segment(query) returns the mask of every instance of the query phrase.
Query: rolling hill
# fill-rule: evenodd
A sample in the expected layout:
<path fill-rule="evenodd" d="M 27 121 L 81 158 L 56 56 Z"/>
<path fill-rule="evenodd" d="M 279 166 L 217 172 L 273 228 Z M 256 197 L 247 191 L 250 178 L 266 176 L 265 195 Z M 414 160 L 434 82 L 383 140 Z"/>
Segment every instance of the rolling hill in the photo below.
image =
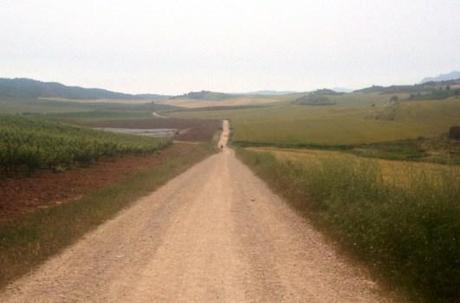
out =
<path fill-rule="evenodd" d="M 172 99 L 182 99 L 201 100 L 205 100 L 210 101 L 208 100 L 217 101 L 231 99 L 236 97 L 240 97 L 242 95 L 236 94 L 232 94 L 202 90 L 203 91 L 195 91 L 185 94 L 169 98 Z"/>
<path fill-rule="evenodd" d="M 460 79 L 460 71 L 452 71 L 452 72 L 444 74 L 439 75 L 435 77 L 427 77 L 422 80 L 421 83 L 434 82 L 444 81 L 455 80 Z"/>
<path fill-rule="evenodd" d="M 136 95 L 110 91 L 108 90 L 96 88 L 86 88 L 75 86 L 68 86 L 55 82 L 45 82 L 24 78 L 16 78 L 12 79 L 4 78 L 0 78 L 0 97 L 9 98 L 27 98 L 31 99 L 42 98 L 53 98 L 76 99 L 84 100 L 103 99 L 110 99 L 127 100 L 131 99 L 140 100 L 161 100 L 169 98 L 169 96 L 154 94 L 146 94 Z"/>
<path fill-rule="evenodd" d="M 392 94 L 405 94 L 430 93 L 434 90 L 441 90 L 449 88 L 455 88 L 460 85 L 460 79 L 455 80 L 432 81 L 419 84 L 409 85 L 402 85 L 380 86 L 373 86 L 353 91 L 355 93 L 369 93 Z"/>

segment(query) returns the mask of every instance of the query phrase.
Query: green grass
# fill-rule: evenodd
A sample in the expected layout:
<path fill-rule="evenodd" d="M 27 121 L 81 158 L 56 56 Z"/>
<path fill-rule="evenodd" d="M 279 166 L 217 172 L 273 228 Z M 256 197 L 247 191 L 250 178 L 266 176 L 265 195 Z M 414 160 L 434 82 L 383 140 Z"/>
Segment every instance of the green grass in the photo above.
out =
<path fill-rule="evenodd" d="M 207 111 L 179 112 L 174 115 L 180 117 L 222 119 L 227 118 L 231 120 L 234 133 L 233 140 L 234 144 L 257 145 L 289 146 L 296 147 L 314 145 L 328 145 L 332 146 L 341 145 L 354 145 L 393 141 L 421 137 L 433 137 L 447 132 L 450 126 L 460 124 L 460 98 L 454 98 L 446 100 L 426 101 L 407 101 L 401 102 L 392 120 L 379 118 L 381 112 L 387 108 L 390 95 L 361 94 L 349 94 L 338 96 L 329 96 L 337 105 L 324 107 L 310 107 L 285 103 L 273 105 L 262 108 L 255 108 L 221 111 Z"/>
<path fill-rule="evenodd" d="M 405 186 L 383 180 L 383 173 L 377 162 L 366 159 L 337 158 L 327 158 L 300 164 L 296 162 L 278 160 L 271 154 L 238 149 L 238 156 L 247 164 L 275 190 L 285 196 L 294 207 L 314 222 L 321 229 L 325 231 L 347 251 L 370 266 L 392 289 L 397 289 L 407 293 L 417 302 L 460 302 L 460 219 L 460 176 L 457 171 L 444 170 L 438 174 L 432 174 L 419 169 L 407 173 Z"/>
<path fill-rule="evenodd" d="M 32 113 L 39 114 L 50 113 L 71 112 L 75 112 L 90 111 L 95 109 L 93 105 L 89 104 L 85 104 L 76 102 L 61 102 L 57 101 L 45 100 L 17 98 L 0 98 L 0 113 Z"/>
<path fill-rule="evenodd" d="M 0 113 L 17 114 L 39 114 L 44 115 L 51 114 L 74 113 L 80 113 L 96 111 L 101 112 L 127 112 L 144 111 L 147 115 L 154 111 L 173 110 L 175 107 L 158 104 L 152 104 L 146 100 L 144 104 L 140 103 L 117 103 L 114 99 L 114 103 L 110 103 L 110 100 L 106 102 L 98 102 L 101 100 L 60 100 L 44 99 L 24 98 L 0 97 Z"/>
<path fill-rule="evenodd" d="M 402 140 L 391 142 L 386 142 L 362 145 L 349 148 L 347 151 L 356 155 L 367 157 L 395 160 L 418 161 L 456 165 L 460 165 L 460 141 L 451 140 L 446 137 L 448 136 L 439 136 L 441 137 L 427 138 L 422 138 Z"/>
<path fill-rule="evenodd" d="M 210 144 L 186 145 L 187 151 L 170 158 L 158 166 L 147 168 L 133 176 L 95 192 L 89 193 L 78 200 L 62 204 L 52 208 L 40 209 L 28 215 L 23 216 L 16 220 L 0 227 L 0 286 L 4 286 L 8 282 L 24 274 L 51 256 L 57 253 L 67 246 L 75 242 L 78 238 L 113 216 L 122 209 L 128 206 L 137 199 L 153 191 L 167 181 L 214 152 Z"/>
<path fill-rule="evenodd" d="M 84 128 L 71 126 L 56 122 L 52 122 L 37 118 L 30 118 L 8 115 L 0 115 L 0 174 L 9 173 L 24 170 L 30 171 L 35 169 L 44 168 L 60 169 L 81 163 L 90 163 L 101 157 L 132 153 L 150 153 L 158 150 L 169 143 L 168 140 L 126 135 L 116 134 Z"/>
<path fill-rule="evenodd" d="M 121 111 L 112 110 L 114 111 L 100 110 L 95 110 L 91 111 L 77 112 L 63 113 L 59 113 L 49 114 L 44 117 L 55 120 L 62 120 L 72 122 L 82 123 L 87 122 L 103 121 L 112 120 L 125 120 L 142 119 L 153 118 L 151 111 Z"/>

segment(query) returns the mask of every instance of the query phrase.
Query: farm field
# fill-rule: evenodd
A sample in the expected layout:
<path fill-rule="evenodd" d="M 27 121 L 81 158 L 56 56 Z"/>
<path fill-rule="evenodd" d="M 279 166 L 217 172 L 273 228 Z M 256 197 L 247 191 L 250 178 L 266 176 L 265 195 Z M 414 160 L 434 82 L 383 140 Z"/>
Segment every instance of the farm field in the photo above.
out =
<path fill-rule="evenodd" d="M 110 100 L 104 100 L 104 102 L 99 102 L 101 100 L 84 100 L 74 99 L 66 101 L 59 101 L 56 99 L 0 97 L 0 113 L 7 114 L 17 114 L 39 116 L 43 116 L 60 120 L 64 119 L 75 120 L 87 120 L 116 119 L 131 119 L 151 117 L 153 111 L 160 112 L 166 110 L 178 110 L 175 106 L 163 105 L 146 101 L 148 100 L 127 103 L 123 102 L 105 102 Z"/>
<path fill-rule="evenodd" d="M 6 115 L 0 115 L 0 174 L 8 174 L 23 171 L 29 172 L 38 169 L 45 168 L 59 170 L 79 164 L 92 163 L 100 158 L 125 154 L 135 154 L 150 153 L 158 151 L 170 142 L 166 139 L 158 139 L 136 136 L 116 134 L 79 127 L 72 126 L 57 122 L 48 121 L 43 119 Z"/>
<path fill-rule="evenodd" d="M 173 129 L 177 130 L 177 134 L 174 137 L 175 140 L 186 141 L 195 141 L 208 142 L 212 140 L 221 127 L 221 121 L 210 119 L 189 119 L 167 118 L 160 118 L 152 116 L 147 119 L 121 119 L 109 120 L 111 119 L 96 121 L 80 120 L 74 121 L 76 123 L 90 127 L 101 128 L 114 128 L 125 129 L 128 131 L 131 129 L 145 130 L 166 129 Z"/>
<path fill-rule="evenodd" d="M 268 107 L 253 109 L 244 109 L 220 111 L 209 111 L 179 112 L 172 114 L 176 117 L 220 119 L 225 118 L 231 119 L 234 132 L 232 137 L 234 144 L 247 145 L 266 145 L 298 147 L 314 145 L 321 146 L 332 146 L 364 144 L 436 136 L 447 133 L 450 126 L 458 124 L 458 118 L 460 114 L 460 98 L 431 101 L 401 101 L 393 115 L 387 117 L 389 95 L 358 94 L 355 99 L 353 95 L 335 96 L 338 104 L 331 106 L 308 106 L 287 104 L 279 104 Z"/>
<path fill-rule="evenodd" d="M 348 153 L 339 151 L 303 149 L 292 149 L 265 147 L 255 147 L 246 149 L 250 151 L 261 152 L 266 152 L 272 154 L 279 160 L 285 162 L 292 162 L 301 165 L 307 166 L 313 163 L 318 164 L 325 160 L 330 160 L 348 162 L 355 162 L 359 161 L 372 163 L 373 165 L 377 165 L 378 169 L 381 173 L 382 181 L 388 184 L 405 186 L 415 176 L 419 176 L 423 175 L 431 177 L 441 176 L 445 175 L 460 176 L 460 167 L 456 166 L 447 165 L 423 162 L 402 161 L 379 159 L 371 159 L 365 158 Z"/>
<path fill-rule="evenodd" d="M 74 112 L 90 111 L 95 110 L 93 106 L 89 104 L 88 105 L 75 102 L 64 102 L 44 100 L 39 100 L 31 98 L 23 98 L 19 99 L 15 98 L 8 98 L 4 97 L 0 99 L 0 113 L 51 113 Z"/>
<path fill-rule="evenodd" d="M 48 170 L 37 170 L 26 176 L 0 177 L 0 225 L 5 222 L 19 217 L 27 213 L 35 211 L 39 208 L 45 208 L 54 207 L 80 199 L 84 195 L 134 175 L 148 167 L 155 167 L 171 158 L 180 158 L 202 147 L 195 148 L 191 145 L 181 144 L 173 144 L 156 153 L 127 155 L 116 157 L 105 158 L 90 165 L 76 167 L 60 172 L 55 172 Z"/>
<path fill-rule="evenodd" d="M 218 107 L 241 106 L 247 106 L 264 105 L 273 103 L 282 102 L 288 100 L 293 97 L 285 96 L 240 96 L 221 100 L 201 100 L 186 98 L 182 98 L 163 100 L 155 102 L 158 104 L 170 105 L 190 109 L 194 109 L 210 107 Z"/>
<path fill-rule="evenodd" d="M 145 119 L 153 117 L 151 110 L 140 111 L 120 110 L 93 110 L 91 111 L 83 111 L 54 113 L 50 113 L 42 116 L 43 117 L 52 120 L 60 121 L 64 121 L 69 123 L 80 124 L 111 120 L 130 120 Z"/>
<path fill-rule="evenodd" d="M 74 99 L 60 98 L 44 97 L 38 99 L 41 100 L 45 101 L 66 102 L 74 103 L 93 104 L 124 104 L 131 105 L 138 104 L 138 105 L 142 104 L 149 103 L 148 100 L 138 99 Z"/>

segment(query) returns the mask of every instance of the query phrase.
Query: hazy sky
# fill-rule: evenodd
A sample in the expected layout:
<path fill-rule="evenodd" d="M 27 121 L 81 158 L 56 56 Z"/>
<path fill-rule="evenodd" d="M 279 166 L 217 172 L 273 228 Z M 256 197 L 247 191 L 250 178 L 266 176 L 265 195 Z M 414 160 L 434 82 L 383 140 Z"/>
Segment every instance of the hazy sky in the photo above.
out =
<path fill-rule="evenodd" d="M 358 88 L 373 84 L 414 83 L 424 77 L 460 69 L 460 0 L 315 0 L 129 0 L 81 0 L 77 1 L 53 0 L 0 0 L 0 77 L 27 77 L 92 87 L 102 87 L 119 91 L 136 92 L 180 93 L 201 89 L 238 92 L 265 89 L 290 90 L 306 90 L 324 87 L 345 87 Z"/>

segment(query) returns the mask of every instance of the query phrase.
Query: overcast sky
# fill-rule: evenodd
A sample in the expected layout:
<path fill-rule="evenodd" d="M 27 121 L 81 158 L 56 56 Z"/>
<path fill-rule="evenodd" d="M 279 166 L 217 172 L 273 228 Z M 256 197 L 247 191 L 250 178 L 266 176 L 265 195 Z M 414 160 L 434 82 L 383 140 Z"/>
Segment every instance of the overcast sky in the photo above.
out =
<path fill-rule="evenodd" d="M 414 83 L 425 77 L 460 69 L 460 0 L 311 0 L 84 0 L 74 1 L 52 0 L 0 0 L 0 77 L 26 77 L 91 87 L 99 87 L 128 92 L 151 92 L 175 94 L 200 89 L 233 92 L 251 91 L 262 89 L 291 90 L 307 90 L 325 87 L 342 87 L 357 88 L 375 84 Z"/>

